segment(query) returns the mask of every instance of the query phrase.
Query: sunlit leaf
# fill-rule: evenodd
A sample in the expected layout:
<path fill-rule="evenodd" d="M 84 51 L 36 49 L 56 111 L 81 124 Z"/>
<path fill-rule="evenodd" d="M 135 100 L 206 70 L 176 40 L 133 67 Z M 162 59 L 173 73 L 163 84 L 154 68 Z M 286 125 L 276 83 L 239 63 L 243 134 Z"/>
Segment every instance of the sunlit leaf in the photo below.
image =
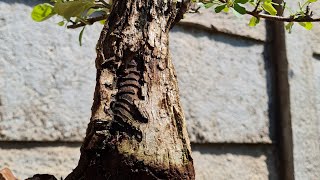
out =
<path fill-rule="evenodd" d="M 56 2 L 54 6 L 54 10 L 57 14 L 62 16 L 67 19 L 69 19 L 72 17 L 80 17 L 82 14 L 83 13 L 90 8 L 95 6 L 94 2 L 89 0 L 80 0 L 78 1 L 70 1 L 64 2 L 60 1 Z"/>
<path fill-rule="evenodd" d="M 45 4 L 39 4 L 34 7 L 32 11 L 31 16 L 34 21 L 40 22 L 45 20 L 53 16 L 54 14 L 55 16 L 55 13 L 53 9 L 53 6 L 47 3 L 43 3 Z"/>
<path fill-rule="evenodd" d="M 229 12 L 229 8 L 227 6 L 222 10 L 227 13 Z"/>
<path fill-rule="evenodd" d="M 299 22 L 299 24 L 305 28 L 305 29 L 310 30 L 313 28 L 313 24 L 310 22 Z"/>
<path fill-rule="evenodd" d="M 290 34 L 292 30 L 292 28 L 294 24 L 293 22 L 289 22 L 285 27 L 286 31 L 287 30 Z"/>
<path fill-rule="evenodd" d="M 259 22 L 261 20 L 257 19 L 259 18 L 253 17 L 250 19 L 249 26 L 252 27 L 256 26 Z"/>
<path fill-rule="evenodd" d="M 262 5 L 263 9 L 268 12 L 268 13 L 272 15 L 276 15 L 277 13 L 277 11 L 273 6 L 271 2 L 272 1 L 265 1 Z"/>
<path fill-rule="evenodd" d="M 99 21 L 100 23 L 104 25 L 106 22 L 106 20 L 103 20 Z"/>

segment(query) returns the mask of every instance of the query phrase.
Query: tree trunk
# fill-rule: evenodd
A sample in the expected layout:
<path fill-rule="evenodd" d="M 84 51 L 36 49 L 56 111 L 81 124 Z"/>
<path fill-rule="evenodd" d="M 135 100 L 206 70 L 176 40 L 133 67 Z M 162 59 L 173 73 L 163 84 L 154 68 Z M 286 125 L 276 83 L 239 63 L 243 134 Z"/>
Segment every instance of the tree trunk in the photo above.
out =
<path fill-rule="evenodd" d="M 176 77 L 174 69 L 169 53 L 168 43 L 169 31 L 175 23 L 179 21 L 189 5 L 189 1 L 178 2 L 174 0 L 115 0 L 107 23 L 104 27 L 97 45 L 97 56 L 96 60 L 97 80 L 91 119 L 87 129 L 86 137 L 81 148 L 81 155 L 78 166 L 66 179 L 68 180 L 91 179 L 96 180 L 111 179 L 194 179 L 194 171 L 189 139 L 186 129 L 185 121 L 180 102 Z"/>

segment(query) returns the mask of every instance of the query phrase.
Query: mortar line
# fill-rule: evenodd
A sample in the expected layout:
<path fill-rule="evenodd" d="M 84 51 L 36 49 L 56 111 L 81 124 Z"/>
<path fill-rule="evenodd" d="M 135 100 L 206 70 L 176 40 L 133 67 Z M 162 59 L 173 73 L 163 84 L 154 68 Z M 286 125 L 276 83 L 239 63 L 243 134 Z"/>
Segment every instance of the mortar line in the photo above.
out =
<path fill-rule="evenodd" d="M 76 147 L 81 146 L 82 142 L 78 141 L 67 142 L 61 141 L 0 141 L 0 149 L 3 148 L 7 148 L 10 146 L 23 146 L 25 145 L 29 147 L 54 147 L 63 146 Z M 221 147 L 269 147 L 273 147 L 274 145 L 275 144 L 260 142 L 255 143 L 239 142 L 213 142 L 203 143 L 191 142 L 192 147 L 193 146 L 205 146 L 214 148 Z"/>

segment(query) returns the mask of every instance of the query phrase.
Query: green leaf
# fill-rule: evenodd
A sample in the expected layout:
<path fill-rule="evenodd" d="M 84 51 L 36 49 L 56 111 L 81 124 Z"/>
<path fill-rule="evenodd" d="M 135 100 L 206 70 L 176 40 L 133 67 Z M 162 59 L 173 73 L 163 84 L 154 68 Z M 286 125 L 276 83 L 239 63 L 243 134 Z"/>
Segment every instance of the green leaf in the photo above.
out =
<path fill-rule="evenodd" d="M 277 11 L 273 6 L 271 2 L 272 1 L 267 1 L 269 0 L 265 1 L 262 5 L 263 9 L 268 12 L 268 13 L 272 15 L 276 15 L 277 13 Z"/>
<path fill-rule="evenodd" d="M 289 22 L 285 27 L 286 31 L 287 30 L 290 34 L 292 30 L 292 28 L 294 24 L 293 22 Z"/>
<path fill-rule="evenodd" d="M 209 8 L 213 6 L 215 4 L 211 3 L 207 3 L 203 6 L 206 8 Z"/>
<path fill-rule="evenodd" d="M 89 16 L 95 13 L 100 14 L 104 13 L 105 14 L 109 14 L 110 13 L 110 9 L 106 8 L 96 8 L 98 9 L 94 8 L 91 8 L 87 10 L 85 15 L 88 16 Z"/>
<path fill-rule="evenodd" d="M 225 9 L 226 5 L 225 3 L 224 5 L 221 5 L 214 8 L 216 9 L 214 9 L 216 13 L 218 13 Z"/>
<path fill-rule="evenodd" d="M 246 14 L 246 9 L 238 4 L 234 4 L 233 8 L 234 8 L 235 11 L 242 15 L 245 14 Z"/>
<path fill-rule="evenodd" d="M 80 32 L 79 37 L 79 43 L 81 47 L 82 45 L 82 38 L 84 30 L 86 26 L 84 26 Z"/>
<path fill-rule="evenodd" d="M 103 26 L 106 22 L 106 20 L 103 20 L 99 21 Z"/>
<path fill-rule="evenodd" d="M 234 3 L 238 3 L 243 4 L 247 3 L 249 0 L 235 0 Z"/>
<path fill-rule="evenodd" d="M 305 28 L 305 29 L 310 30 L 313 28 L 313 24 L 310 22 L 299 22 L 299 24 Z"/>
<path fill-rule="evenodd" d="M 59 26 L 63 26 L 65 24 L 64 21 L 61 21 L 57 23 Z"/>
<path fill-rule="evenodd" d="M 90 0 L 86 0 L 70 1 L 63 2 L 60 0 L 55 3 L 54 10 L 57 14 L 62 16 L 67 19 L 69 19 L 72 17 L 80 17 L 84 12 L 90 8 L 95 6 L 94 2 Z"/>
<path fill-rule="evenodd" d="M 308 0 L 308 2 L 313 3 L 313 2 L 317 2 L 317 0 Z"/>
<path fill-rule="evenodd" d="M 55 13 L 52 5 L 51 5 L 47 3 L 42 3 L 44 4 L 39 4 L 34 7 L 32 11 L 31 16 L 34 21 L 39 22 L 46 20 L 54 15 L 55 15 Z"/>
<path fill-rule="evenodd" d="M 227 6 L 222 10 L 226 13 L 230 12 L 229 11 L 229 8 Z"/>
<path fill-rule="evenodd" d="M 254 27 L 255 26 L 259 23 L 260 19 L 255 17 L 252 17 L 250 20 L 249 25 L 250 27 Z"/>

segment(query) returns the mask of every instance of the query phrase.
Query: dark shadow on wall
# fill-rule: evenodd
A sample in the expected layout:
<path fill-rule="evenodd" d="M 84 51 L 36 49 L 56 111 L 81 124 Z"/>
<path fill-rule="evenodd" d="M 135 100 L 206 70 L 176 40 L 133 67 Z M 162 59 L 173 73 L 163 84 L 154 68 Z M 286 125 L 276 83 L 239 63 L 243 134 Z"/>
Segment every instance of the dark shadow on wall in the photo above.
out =
<path fill-rule="evenodd" d="M 269 127 L 269 131 L 272 142 L 276 142 L 277 139 L 276 134 L 276 112 L 278 108 L 277 105 L 276 100 L 277 92 L 275 82 L 276 75 L 275 68 L 272 62 L 271 57 L 272 59 L 271 53 L 272 53 L 270 49 L 272 44 L 270 42 L 266 42 L 264 46 L 264 53 L 263 51 L 264 59 L 264 65 L 266 73 L 266 81 L 267 89 L 266 89 L 268 96 L 268 107 Z"/>
<path fill-rule="evenodd" d="M 294 172 L 293 149 L 293 142 L 291 122 L 290 99 L 290 91 L 289 82 L 288 78 L 291 74 L 288 68 L 288 64 L 286 44 L 284 26 L 284 24 L 280 22 L 267 22 L 267 33 L 268 43 L 266 43 L 265 55 L 268 56 L 264 59 L 268 59 L 272 70 L 271 75 L 271 85 L 272 103 L 269 109 L 273 113 L 268 115 L 273 119 L 275 139 L 273 142 L 276 147 L 278 155 L 278 162 L 277 166 L 280 178 L 285 180 L 289 180 L 294 179 Z"/>
<path fill-rule="evenodd" d="M 51 2 L 48 0 L 0 0 L 0 3 L 15 4 L 24 4 L 28 6 L 32 6 L 30 7 L 37 5 L 37 4 L 47 2 Z"/>
<path fill-rule="evenodd" d="M 276 75 L 275 68 L 271 60 L 271 53 L 270 48 L 271 44 L 270 42 L 266 42 L 264 48 L 264 57 L 266 76 L 266 80 L 268 99 L 268 109 L 269 125 L 269 129 L 270 137 L 272 141 L 273 145 L 277 140 L 277 131 L 276 133 L 277 125 L 277 111 L 278 107 L 277 102 L 277 92 L 275 82 Z M 278 148 L 275 144 L 272 151 L 272 157 L 267 157 L 268 170 L 271 170 L 275 173 L 270 173 L 269 176 L 269 180 L 275 179 L 280 179 L 279 170 L 279 152 Z M 277 173 L 276 177 L 272 174 Z M 269 30 L 266 27 L 267 31 Z M 268 32 L 267 35 L 268 37 Z"/>
<path fill-rule="evenodd" d="M 259 45 L 264 44 L 262 41 L 247 37 L 231 34 L 226 33 L 217 31 L 213 31 L 212 29 L 201 26 L 200 25 L 188 24 L 182 23 L 184 24 L 179 24 L 172 29 L 171 32 L 183 32 L 187 34 L 191 34 L 196 37 L 199 38 L 203 37 L 207 37 L 212 41 L 220 42 L 225 43 L 231 45 L 235 47 L 247 47 Z"/>

